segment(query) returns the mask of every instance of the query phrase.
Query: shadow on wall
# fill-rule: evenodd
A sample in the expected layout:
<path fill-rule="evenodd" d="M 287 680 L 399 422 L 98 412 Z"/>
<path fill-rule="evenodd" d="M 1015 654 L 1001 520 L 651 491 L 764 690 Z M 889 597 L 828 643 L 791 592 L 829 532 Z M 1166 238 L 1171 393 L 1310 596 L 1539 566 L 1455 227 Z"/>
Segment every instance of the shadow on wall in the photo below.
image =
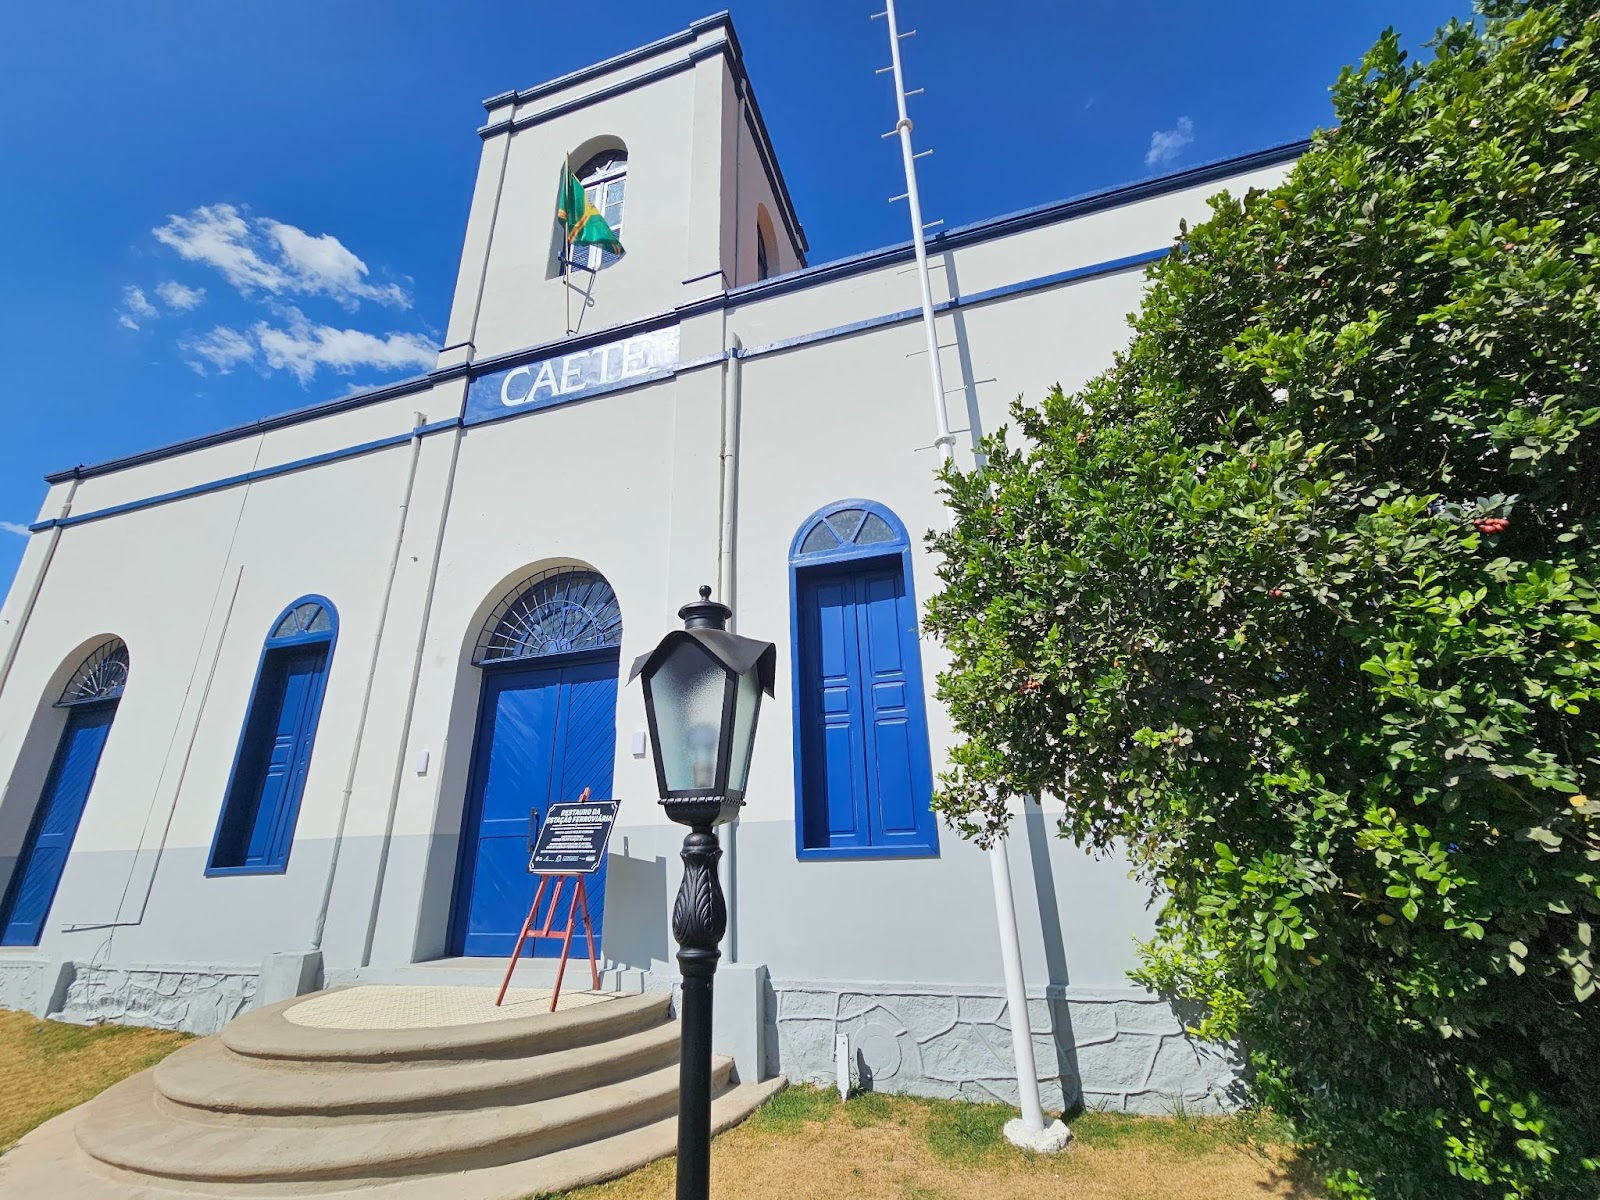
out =
<path fill-rule="evenodd" d="M 1075 1037 L 1065 991 L 1070 983 L 1051 854 L 1052 833 L 1039 803 L 1030 799 L 1024 802 L 1024 816 L 1048 977 L 1046 981 L 1057 1073 L 1061 1082 L 1064 1107 L 1079 1102 L 1081 1089 Z"/>
<path fill-rule="evenodd" d="M 667 860 L 660 855 L 651 859 L 631 857 L 613 850 L 607 860 L 604 939 L 603 952 L 608 960 L 624 967 L 650 970 L 653 963 L 669 960 L 667 926 L 662 919 L 664 898 L 667 894 Z"/>

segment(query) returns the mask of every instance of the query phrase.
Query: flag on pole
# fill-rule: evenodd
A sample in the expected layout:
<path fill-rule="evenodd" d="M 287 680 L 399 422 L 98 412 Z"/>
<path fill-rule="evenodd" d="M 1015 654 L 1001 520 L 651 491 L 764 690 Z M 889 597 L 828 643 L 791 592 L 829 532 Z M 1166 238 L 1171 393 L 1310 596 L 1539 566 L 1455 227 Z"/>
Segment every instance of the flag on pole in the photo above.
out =
<path fill-rule="evenodd" d="M 569 247 L 596 245 L 619 256 L 625 252 L 622 244 L 601 213 L 590 201 L 583 186 L 568 166 L 563 165 L 562 184 L 558 193 L 557 218 L 564 226 Z"/>

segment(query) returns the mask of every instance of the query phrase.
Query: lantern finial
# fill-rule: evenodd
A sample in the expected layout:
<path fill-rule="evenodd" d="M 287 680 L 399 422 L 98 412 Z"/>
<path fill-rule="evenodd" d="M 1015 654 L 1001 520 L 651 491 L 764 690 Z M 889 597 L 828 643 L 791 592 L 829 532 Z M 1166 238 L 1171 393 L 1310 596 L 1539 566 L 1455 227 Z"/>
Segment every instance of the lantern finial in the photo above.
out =
<path fill-rule="evenodd" d="M 700 599 L 680 608 L 678 615 L 684 622 L 685 629 L 705 629 L 726 630 L 728 621 L 732 616 L 732 610 L 727 606 L 710 598 L 712 589 L 709 585 L 702 585 L 699 590 Z"/>

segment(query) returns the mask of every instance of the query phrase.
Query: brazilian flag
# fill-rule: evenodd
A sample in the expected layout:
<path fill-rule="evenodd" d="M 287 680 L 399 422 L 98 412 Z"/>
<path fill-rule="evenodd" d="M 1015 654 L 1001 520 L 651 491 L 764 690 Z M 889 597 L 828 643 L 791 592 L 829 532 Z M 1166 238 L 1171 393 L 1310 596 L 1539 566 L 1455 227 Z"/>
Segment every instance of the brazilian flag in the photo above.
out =
<path fill-rule="evenodd" d="M 601 213 L 589 200 L 582 185 L 568 166 L 564 166 L 562 182 L 559 190 L 556 216 L 566 229 L 566 240 L 569 246 L 598 245 L 617 256 L 625 253 L 622 244 Z"/>

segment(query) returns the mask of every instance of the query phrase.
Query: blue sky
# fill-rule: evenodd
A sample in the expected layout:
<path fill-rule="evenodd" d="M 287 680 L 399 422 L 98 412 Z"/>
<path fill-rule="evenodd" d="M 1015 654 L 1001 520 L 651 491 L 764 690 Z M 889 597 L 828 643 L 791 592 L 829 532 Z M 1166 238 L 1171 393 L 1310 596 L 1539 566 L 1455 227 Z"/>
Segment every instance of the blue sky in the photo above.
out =
<path fill-rule="evenodd" d="M 44 492 L 43 473 L 148 448 L 427 370 L 444 327 L 477 160 L 483 97 L 544 80 L 685 27 L 716 2 L 614 0 L 573 37 L 567 7 L 522 0 L 367 0 L 201 3 L 185 0 L 7 4 L 0 18 L 0 317 L 10 348 L 0 453 L 0 588 L 8 587 Z M 920 148 L 925 214 L 953 225 L 1300 137 L 1331 119 L 1327 86 L 1389 24 L 1417 47 L 1466 0 L 1227 0 L 1221 5 L 1125 0 L 1115 4 L 901 0 L 908 84 L 928 89 L 911 103 Z M 907 237 L 896 146 L 878 136 L 893 125 L 885 33 L 871 0 L 760 0 L 732 8 L 752 79 L 817 263 Z"/>

